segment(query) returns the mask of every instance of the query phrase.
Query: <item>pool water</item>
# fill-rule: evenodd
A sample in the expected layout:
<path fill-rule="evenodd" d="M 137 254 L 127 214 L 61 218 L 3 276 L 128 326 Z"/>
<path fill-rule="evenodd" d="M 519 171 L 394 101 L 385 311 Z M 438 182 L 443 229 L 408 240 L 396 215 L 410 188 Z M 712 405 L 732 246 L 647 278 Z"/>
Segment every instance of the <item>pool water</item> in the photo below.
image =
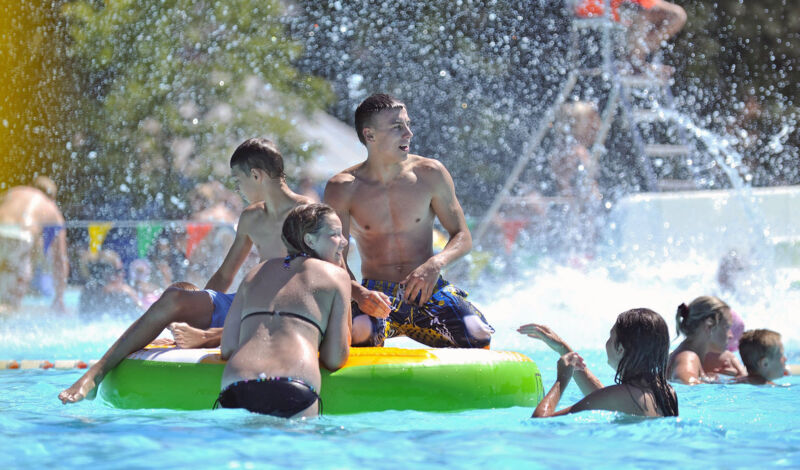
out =
<path fill-rule="evenodd" d="M 99 465 L 103 468 L 440 468 L 613 468 L 672 467 L 691 468 L 800 467 L 800 429 L 798 425 L 800 377 L 785 377 L 775 388 L 740 385 L 710 385 L 691 387 L 677 385 L 680 418 L 643 419 L 607 412 L 590 412 L 550 419 L 529 419 L 532 409 L 517 408 L 440 413 L 400 411 L 326 417 L 305 421 L 285 421 L 236 410 L 198 411 L 144 410 L 116 410 L 97 400 L 64 407 L 56 395 L 80 376 L 80 370 L 0 371 L 0 468 L 69 468 Z M 606 272 L 557 270 L 521 278 L 515 284 L 473 291 L 473 297 L 498 331 L 492 348 L 521 351 L 538 363 L 547 389 L 555 378 L 556 355 L 537 342 L 514 333 L 515 326 L 531 320 L 549 324 L 584 355 L 590 367 L 606 385 L 613 382 L 614 371 L 607 367 L 603 345 L 616 314 L 627 308 L 646 305 L 663 314 L 670 325 L 676 304 L 701 294 L 705 280 L 680 276 L 655 282 L 616 280 Z M 107 318 L 86 324 L 70 316 L 43 314 L 33 307 L 15 318 L 0 318 L 0 359 L 90 359 L 99 357 L 131 320 Z M 796 320 L 791 322 L 800 294 L 791 290 L 771 293 L 768 309 L 761 301 L 734 305 L 749 327 L 768 327 L 783 332 L 789 363 L 800 363 Z M 577 402 L 581 394 L 574 384 L 567 389 L 561 405 Z M 411 346 L 409 340 L 398 340 L 393 346 Z"/>

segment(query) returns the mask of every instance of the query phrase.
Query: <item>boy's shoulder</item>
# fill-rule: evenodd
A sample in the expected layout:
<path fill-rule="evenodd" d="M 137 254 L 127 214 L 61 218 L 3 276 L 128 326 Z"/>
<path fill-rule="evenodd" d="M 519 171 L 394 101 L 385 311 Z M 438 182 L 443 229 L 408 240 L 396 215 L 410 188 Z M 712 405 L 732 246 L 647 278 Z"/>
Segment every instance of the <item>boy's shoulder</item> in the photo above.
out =
<path fill-rule="evenodd" d="M 246 218 L 251 218 L 256 217 L 260 215 L 266 215 L 267 213 L 266 203 L 264 201 L 260 201 L 251 204 L 244 208 L 240 216 L 240 220 Z"/>
<path fill-rule="evenodd" d="M 324 193 L 324 202 L 336 206 L 347 201 L 357 192 L 359 179 L 357 173 L 363 165 L 363 163 L 354 166 L 341 171 L 329 179 L 326 185 Z"/>
<path fill-rule="evenodd" d="M 446 171 L 444 164 L 440 161 L 434 158 L 424 157 L 419 155 L 409 154 L 408 159 L 409 163 L 415 170 L 419 170 L 435 172 L 439 172 Z"/>
<path fill-rule="evenodd" d="M 346 169 L 342 170 L 329 179 L 327 185 L 341 186 L 349 184 L 355 182 L 357 179 L 357 173 L 363 168 L 365 161 L 357 164 Z"/>
<path fill-rule="evenodd" d="M 261 201 L 260 202 L 252 203 L 243 210 L 238 221 L 238 230 L 248 232 L 253 225 L 262 223 L 268 216 L 268 214 L 265 202 Z"/>

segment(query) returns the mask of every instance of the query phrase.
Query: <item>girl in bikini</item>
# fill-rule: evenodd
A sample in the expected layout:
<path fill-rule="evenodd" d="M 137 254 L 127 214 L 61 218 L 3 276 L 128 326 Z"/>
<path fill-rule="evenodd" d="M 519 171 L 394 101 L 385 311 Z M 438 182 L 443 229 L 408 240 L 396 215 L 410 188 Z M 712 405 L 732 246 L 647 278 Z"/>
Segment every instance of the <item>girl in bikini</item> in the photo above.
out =
<path fill-rule="evenodd" d="M 668 376 L 670 380 L 678 381 L 688 385 L 718 381 L 717 374 L 705 370 L 703 360 L 709 353 L 723 353 L 732 337 L 731 329 L 732 321 L 732 316 L 730 308 L 724 301 L 712 296 L 702 296 L 693 300 L 688 306 L 682 303 L 677 309 L 676 318 L 676 328 L 678 332 L 683 334 L 687 337 L 671 354 L 669 359 Z"/>
<path fill-rule="evenodd" d="M 629 310 L 620 314 L 611 330 L 606 346 L 609 365 L 616 370 L 615 385 L 606 387 L 589 371 L 580 355 L 572 350 L 562 339 L 546 326 L 535 324 L 527 324 L 520 327 L 518 332 L 543 341 L 561 356 L 558 362 L 556 382 L 534 411 L 533 417 L 550 417 L 587 410 L 602 410 L 617 411 L 640 416 L 657 417 L 678 415 L 677 395 L 666 380 L 666 371 L 669 342 L 668 328 L 662 317 L 652 310 L 640 308 Z M 571 378 L 574 378 L 585 397 L 575 404 L 558 411 L 556 407 Z"/>
<path fill-rule="evenodd" d="M 271 259 L 255 267 L 245 278 L 238 291 L 224 325 L 221 348 L 222 358 L 227 360 L 221 383 L 222 390 L 214 407 L 241 408 L 254 412 L 287 418 L 317 416 L 322 410 L 319 392 L 321 380 L 319 364 L 333 371 L 343 366 L 349 355 L 350 333 L 350 278 L 342 266 L 342 252 L 348 241 L 342 236 L 341 223 L 332 208 L 323 204 L 310 204 L 294 208 L 288 215 L 282 229 L 282 238 L 289 254 L 286 258 Z"/>

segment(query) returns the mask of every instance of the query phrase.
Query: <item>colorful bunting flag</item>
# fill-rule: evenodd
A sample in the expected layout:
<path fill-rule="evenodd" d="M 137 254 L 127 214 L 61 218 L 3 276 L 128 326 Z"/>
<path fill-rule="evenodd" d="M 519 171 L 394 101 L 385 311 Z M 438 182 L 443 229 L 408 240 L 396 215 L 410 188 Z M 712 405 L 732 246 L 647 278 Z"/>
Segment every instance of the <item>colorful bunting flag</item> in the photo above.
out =
<path fill-rule="evenodd" d="M 97 254 L 103 243 L 109 230 L 112 228 L 112 223 L 109 222 L 105 223 L 97 223 L 89 224 L 88 229 L 90 239 L 89 248 L 91 254 Z"/>
<path fill-rule="evenodd" d="M 141 223 L 137 225 L 137 249 L 138 257 L 146 260 L 148 251 L 153 242 L 160 233 L 164 225 L 160 223 Z"/>
<path fill-rule="evenodd" d="M 207 223 L 189 223 L 186 227 L 187 232 L 186 253 L 185 252 L 187 258 L 190 256 L 195 246 L 206 237 L 212 228 L 212 225 Z"/>

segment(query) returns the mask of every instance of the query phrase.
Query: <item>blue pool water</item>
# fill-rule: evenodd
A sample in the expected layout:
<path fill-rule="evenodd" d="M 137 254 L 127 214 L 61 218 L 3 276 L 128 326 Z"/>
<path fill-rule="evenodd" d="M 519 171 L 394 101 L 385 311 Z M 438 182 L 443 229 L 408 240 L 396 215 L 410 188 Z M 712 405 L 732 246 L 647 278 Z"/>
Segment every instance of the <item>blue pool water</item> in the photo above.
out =
<path fill-rule="evenodd" d="M 166 410 L 116 410 L 97 400 L 64 407 L 55 396 L 79 377 L 80 371 L 32 370 L 28 371 L 0 371 L 0 468 L 73 468 L 91 465 L 106 468 L 412 468 L 611 468 L 674 467 L 691 468 L 800 467 L 800 430 L 798 426 L 800 377 L 786 377 L 775 388 L 738 385 L 676 386 L 680 407 L 680 418 L 638 419 L 606 412 L 591 412 L 545 420 L 530 420 L 531 408 L 435 413 L 393 411 L 288 422 L 235 410 L 182 412 Z M 606 364 L 602 347 L 614 317 L 625 308 L 647 304 L 663 314 L 671 324 L 673 307 L 707 280 L 678 276 L 653 282 L 614 281 L 607 273 L 562 270 L 526 278 L 513 285 L 472 292 L 475 299 L 498 330 L 492 348 L 521 351 L 537 361 L 548 389 L 554 378 L 556 355 L 539 344 L 513 332 L 521 322 L 535 320 L 549 324 L 583 353 L 591 369 L 607 384 L 613 382 L 613 372 Z M 86 324 L 72 317 L 39 313 L 42 308 L 32 308 L 18 317 L 0 319 L 0 359 L 89 359 L 98 357 L 131 320 L 109 318 Z M 789 290 L 772 295 L 768 305 L 759 300 L 735 305 L 749 327 L 769 327 L 783 332 L 790 363 L 800 363 L 796 321 L 791 321 L 800 293 Z M 580 397 L 578 388 L 571 384 L 561 404 L 573 403 Z M 409 346 L 405 339 L 393 345 Z"/>

